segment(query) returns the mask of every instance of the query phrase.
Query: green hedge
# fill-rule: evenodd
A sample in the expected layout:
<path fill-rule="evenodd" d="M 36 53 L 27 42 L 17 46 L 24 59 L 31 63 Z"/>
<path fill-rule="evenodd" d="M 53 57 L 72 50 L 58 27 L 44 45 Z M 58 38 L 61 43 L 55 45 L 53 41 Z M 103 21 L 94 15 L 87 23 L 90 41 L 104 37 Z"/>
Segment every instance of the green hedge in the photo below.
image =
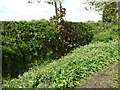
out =
<path fill-rule="evenodd" d="M 103 31 L 94 35 L 94 36 L 91 43 L 100 42 L 107 42 L 111 40 L 117 39 L 118 41 L 119 37 L 119 29 L 118 25 L 113 25 L 105 31 Z"/>
<path fill-rule="evenodd" d="M 108 40 L 118 39 L 119 35 L 119 28 L 118 30 L 119 26 L 118 28 L 118 23 L 109 22 L 111 23 L 105 22 L 100 22 L 96 23 L 92 22 L 88 22 L 85 24 L 87 24 L 92 28 L 92 32 L 94 36 L 92 40 L 92 43 L 101 41 L 106 42 L 110 41 Z"/>
<path fill-rule="evenodd" d="M 92 39 L 93 35 L 92 33 L 92 29 L 91 26 L 85 23 L 79 22 L 66 22 L 62 23 L 63 27 L 62 25 L 63 28 L 59 27 L 58 31 L 59 33 L 60 42 L 62 42 L 62 46 L 59 48 L 62 48 L 58 50 L 64 50 L 60 52 L 64 52 L 72 50 L 71 49 L 80 45 L 82 45 L 82 46 L 90 43 Z"/>
<path fill-rule="evenodd" d="M 92 28 L 92 32 L 94 35 L 102 32 L 108 31 L 109 29 L 115 27 L 113 26 L 118 26 L 118 24 L 117 23 L 109 22 L 111 23 L 105 22 L 97 22 L 99 23 L 91 22 L 86 22 L 86 24 L 90 26 Z"/>
<path fill-rule="evenodd" d="M 3 77 L 5 73 L 6 74 L 10 74 L 13 76 L 15 76 L 19 74 L 24 72 L 26 70 L 33 64 L 37 61 L 42 61 L 44 62 L 46 60 L 57 59 L 69 52 L 72 49 L 77 46 L 82 45 L 88 44 L 91 40 L 93 35 L 92 34 L 90 31 L 91 30 L 89 26 L 90 25 L 88 25 L 84 23 L 79 23 L 65 22 L 63 25 L 64 28 L 60 28 L 57 32 L 56 27 L 56 26 L 48 21 L 43 19 L 44 20 L 32 21 L 28 21 L 30 22 L 24 21 L 18 21 L 20 22 L 14 21 L 3 21 L 2 24 L 2 36 L 3 54 Z"/>
<path fill-rule="evenodd" d="M 24 71 L 24 69 L 28 68 L 30 65 L 31 64 L 35 62 L 35 60 L 44 60 L 48 59 L 51 54 L 51 57 L 53 53 L 51 49 L 52 48 L 46 47 L 46 44 L 50 41 L 54 41 L 55 43 L 55 36 L 57 35 L 56 33 L 55 26 L 49 22 L 45 20 L 41 20 L 39 21 L 29 21 L 31 22 L 22 21 L 18 22 L 14 21 L 6 21 L 2 22 L 2 35 L 3 53 L 3 74 L 5 73 L 9 73 L 13 74 L 13 76 L 19 73 Z"/>

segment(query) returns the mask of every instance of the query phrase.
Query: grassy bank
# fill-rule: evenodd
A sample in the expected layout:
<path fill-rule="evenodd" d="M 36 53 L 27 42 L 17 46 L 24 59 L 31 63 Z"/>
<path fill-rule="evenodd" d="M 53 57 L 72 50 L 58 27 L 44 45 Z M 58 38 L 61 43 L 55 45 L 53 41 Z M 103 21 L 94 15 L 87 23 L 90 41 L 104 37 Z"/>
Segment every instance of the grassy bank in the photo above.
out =
<path fill-rule="evenodd" d="M 87 45 L 79 47 L 74 50 L 70 53 L 60 59 L 56 61 L 54 61 L 48 64 L 43 67 L 39 66 L 37 66 L 27 72 L 24 73 L 23 76 L 19 76 L 19 78 L 17 79 L 7 80 L 6 82 L 4 79 L 3 86 L 1 87 L 8 88 L 46 88 L 50 87 L 55 88 L 65 88 L 74 87 L 80 84 L 92 74 L 104 68 L 108 65 L 117 61 L 118 61 L 118 45 L 117 40 L 111 40 L 113 41 L 105 42 L 100 42 Z"/>

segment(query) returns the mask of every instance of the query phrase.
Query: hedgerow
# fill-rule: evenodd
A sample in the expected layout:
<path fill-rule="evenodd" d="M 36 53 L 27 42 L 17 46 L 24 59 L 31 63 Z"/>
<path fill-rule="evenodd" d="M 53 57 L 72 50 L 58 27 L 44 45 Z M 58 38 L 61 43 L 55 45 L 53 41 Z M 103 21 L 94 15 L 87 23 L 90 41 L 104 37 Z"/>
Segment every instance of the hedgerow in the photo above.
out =
<path fill-rule="evenodd" d="M 44 20 L 33 21 L 35 20 L 31 21 L 27 22 L 28 21 L 18 21 L 20 22 L 14 21 L 2 21 L 2 48 L 3 56 L 2 61 L 3 65 L 3 76 L 8 74 L 11 76 L 15 77 L 22 73 L 26 70 L 33 64 L 37 61 L 38 62 L 43 62 L 47 60 L 51 60 L 61 58 L 59 57 L 63 56 L 75 47 L 82 45 L 88 44 L 91 40 L 93 35 L 92 34 L 90 31 L 91 29 L 84 23 L 80 23 L 64 22 L 63 28 L 62 29 L 60 28 L 57 32 L 56 27 L 56 26 L 48 21 L 43 19 Z"/>
<path fill-rule="evenodd" d="M 117 39 L 118 41 L 119 37 L 119 29 L 118 25 L 114 24 L 115 25 L 112 25 L 105 30 L 100 32 L 96 34 L 95 33 L 91 43 L 102 42 L 108 42 L 108 41 Z M 104 27 L 104 29 L 105 29 L 105 28 Z"/>
<path fill-rule="evenodd" d="M 102 42 L 86 45 L 85 46 L 81 46 L 78 48 L 77 48 L 67 55 L 63 57 L 57 61 L 53 61 L 53 62 L 41 68 L 39 66 L 24 73 L 23 76 L 19 76 L 19 78 L 17 79 L 13 79 L 9 81 L 4 81 L 2 87 L 5 88 L 49 88 L 69 88 L 74 87 L 78 85 L 91 74 L 96 72 L 106 67 L 108 64 L 113 63 L 117 61 L 119 61 L 118 50 L 118 45 L 117 40 L 113 40 L 106 43 Z"/>
<path fill-rule="evenodd" d="M 96 22 L 98 23 L 92 22 L 86 22 L 87 26 L 88 24 L 90 28 L 91 26 L 93 35 L 98 34 L 102 32 L 104 32 L 110 30 L 112 28 L 116 29 L 114 27 L 118 28 L 116 27 L 118 27 L 118 23 L 109 22 L 111 23 L 107 22 Z"/>
<path fill-rule="evenodd" d="M 34 63 L 35 60 L 44 60 L 48 58 L 48 54 L 50 55 L 54 52 L 50 52 L 52 51 L 51 48 L 48 48 L 44 45 L 51 40 L 55 42 L 56 39 L 55 38 L 56 33 L 55 26 L 46 20 L 41 20 L 39 21 L 32 21 L 28 22 L 24 21 L 17 22 L 15 21 L 6 21 L 2 22 L 2 36 L 3 54 L 3 74 L 5 73 L 9 73 L 13 75 L 13 76 L 23 71 L 27 68 L 28 68 L 30 64 Z"/>
<path fill-rule="evenodd" d="M 62 25 L 59 26 L 58 24 L 59 39 L 61 43 L 61 45 L 59 49 L 57 50 L 63 50 L 59 52 L 63 52 L 61 53 L 67 52 L 76 47 L 80 45 L 82 45 L 82 46 L 90 43 L 93 37 L 91 25 L 90 27 L 88 24 L 80 22 L 63 22 Z"/>

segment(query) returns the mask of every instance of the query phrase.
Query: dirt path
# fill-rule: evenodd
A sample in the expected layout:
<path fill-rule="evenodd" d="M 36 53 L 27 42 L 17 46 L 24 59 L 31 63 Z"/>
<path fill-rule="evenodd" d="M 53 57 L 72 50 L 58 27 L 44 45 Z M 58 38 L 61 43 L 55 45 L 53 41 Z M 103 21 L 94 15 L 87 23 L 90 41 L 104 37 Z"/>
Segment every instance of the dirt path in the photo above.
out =
<path fill-rule="evenodd" d="M 119 62 L 112 64 L 111 64 L 106 68 L 103 70 L 98 72 L 93 75 L 91 75 L 89 80 L 87 80 L 84 84 L 77 87 L 75 88 L 118 88 L 120 83 L 117 82 L 119 82 L 118 77 L 118 65 L 119 67 L 118 63 Z"/>

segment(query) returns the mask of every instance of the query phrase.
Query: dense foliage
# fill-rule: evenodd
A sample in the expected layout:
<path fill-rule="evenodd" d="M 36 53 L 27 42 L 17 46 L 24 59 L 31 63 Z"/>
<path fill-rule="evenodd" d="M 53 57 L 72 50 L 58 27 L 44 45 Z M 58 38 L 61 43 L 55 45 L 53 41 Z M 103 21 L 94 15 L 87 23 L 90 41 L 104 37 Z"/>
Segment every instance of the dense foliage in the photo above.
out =
<path fill-rule="evenodd" d="M 102 11 L 102 20 L 103 22 L 116 22 L 117 21 L 117 13 L 116 10 L 117 10 L 116 7 L 119 8 L 116 6 L 117 3 L 113 1 L 109 1 L 109 0 L 106 1 L 102 1 L 101 2 L 96 0 L 87 0 L 86 3 L 90 5 L 89 8 L 86 8 L 88 10 Z M 90 8 L 90 9 L 89 8 Z"/>
<path fill-rule="evenodd" d="M 91 41 L 92 37 L 91 29 L 88 24 L 83 23 L 79 23 L 65 22 L 63 26 L 61 26 L 65 28 L 60 28 L 57 32 L 56 27 L 56 26 L 48 21 L 43 19 L 44 20 L 34 21 L 28 21 L 30 22 L 24 21 L 19 21 L 21 22 L 13 21 L 3 21 L 2 24 L 2 37 L 3 55 L 3 77 L 5 74 L 9 74 L 12 76 L 16 76 L 21 73 L 23 72 L 31 66 L 31 64 L 35 63 L 36 61 L 39 62 L 47 60 L 55 59 L 59 58 L 64 55 L 73 48 L 78 46 L 87 44 Z"/>
<path fill-rule="evenodd" d="M 104 5 L 102 18 L 104 22 L 116 22 L 117 20 L 116 15 L 117 17 L 116 10 L 116 2 L 108 2 Z"/>
<path fill-rule="evenodd" d="M 44 88 L 48 87 L 57 88 L 65 88 L 74 87 L 81 83 L 85 79 L 92 73 L 97 72 L 97 71 L 102 69 L 103 68 L 107 65 L 114 62 L 114 61 L 118 61 L 118 47 L 117 41 L 119 32 L 119 28 L 117 24 L 113 23 L 101 22 L 97 23 L 91 22 L 82 23 L 70 22 L 65 22 L 59 25 L 58 24 L 57 30 L 55 25 L 46 20 L 41 20 L 37 21 L 30 21 L 28 22 L 24 21 L 16 22 L 10 21 L 6 21 L 2 22 L 2 36 L 3 56 L 2 60 L 3 72 L 3 77 L 5 74 L 9 74 L 9 76 L 15 76 L 15 78 L 18 74 L 18 79 L 16 78 L 9 80 L 3 80 L 3 87 L 6 88 Z M 37 66 L 26 72 L 24 71 L 27 69 L 34 63 L 40 61 L 48 61 L 46 60 L 51 60 L 52 62 L 50 64 Z M 73 50 L 71 54 L 69 51 L 75 48 L 75 47 L 80 47 Z M 55 62 L 54 59 L 59 59 Z M 84 45 L 88 43 L 90 45 Z M 91 41 L 92 39 L 92 44 L 90 44 Z M 23 73 L 23 75 L 19 74 Z M 60 57 L 63 56 L 65 57 Z"/>
<path fill-rule="evenodd" d="M 109 22 L 111 23 L 107 22 L 97 22 L 99 23 L 91 22 L 86 22 L 87 26 L 88 25 L 92 28 L 92 32 L 94 36 L 95 35 L 99 33 L 109 31 L 111 28 L 114 32 L 116 29 L 117 32 L 118 30 L 118 23 Z M 115 30 L 114 30 L 114 29 L 115 29 Z"/>
<path fill-rule="evenodd" d="M 62 41 L 62 47 L 60 47 L 62 51 L 63 50 L 62 52 L 70 51 L 72 47 L 73 48 L 76 47 L 80 45 L 82 45 L 89 44 L 91 41 L 93 36 L 92 31 L 92 27 L 89 25 L 88 24 L 79 22 L 80 23 L 76 22 L 63 22 L 62 24 L 58 25 L 59 39 L 61 43 Z"/>
<path fill-rule="evenodd" d="M 118 47 L 117 40 L 113 40 L 106 43 L 102 42 L 101 42 L 94 44 L 90 44 L 85 46 L 81 46 L 81 47 L 76 49 L 64 57 L 63 57 L 57 61 L 55 61 L 43 67 L 39 67 L 32 69 L 29 71 L 24 73 L 23 76 L 19 76 L 19 78 L 17 79 L 13 79 L 9 81 L 4 81 L 3 83 L 3 87 L 6 88 L 44 88 L 48 87 L 57 88 L 63 88 L 74 87 L 81 83 L 85 79 L 91 74 L 98 71 L 99 70 L 103 69 L 106 66 L 111 63 L 114 63 L 114 61 L 118 61 Z"/>
<path fill-rule="evenodd" d="M 93 32 L 96 33 L 95 35 L 94 33 L 94 36 L 92 40 L 92 43 L 99 42 L 107 42 L 111 40 L 115 40 L 115 39 L 119 40 L 119 28 L 117 24 L 108 23 L 104 24 L 106 23 L 102 23 L 107 26 L 102 27 L 104 26 L 102 25 L 101 25 L 101 30 L 98 29 L 100 31 L 96 32 L 97 31 L 97 30 L 94 32 L 94 29 Z M 100 27 L 96 27 L 96 28 L 100 28 Z"/>
<path fill-rule="evenodd" d="M 9 21 L 11 22 L 2 22 L 2 37 L 3 43 L 2 41 L 3 47 L 3 74 L 10 72 L 8 73 L 15 75 L 19 73 L 17 72 L 20 72 L 28 67 L 32 63 L 34 63 L 35 59 L 38 60 L 42 60 L 48 58 L 48 56 L 47 56 L 50 52 L 50 48 L 48 48 L 44 45 L 51 40 L 55 41 L 54 36 L 55 36 L 57 32 L 55 30 L 55 26 L 53 25 L 49 22 L 45 20 L 40 20 L 42 21 L 34 21 L 28 22 L 24 21 L 16 22 Z"/>

